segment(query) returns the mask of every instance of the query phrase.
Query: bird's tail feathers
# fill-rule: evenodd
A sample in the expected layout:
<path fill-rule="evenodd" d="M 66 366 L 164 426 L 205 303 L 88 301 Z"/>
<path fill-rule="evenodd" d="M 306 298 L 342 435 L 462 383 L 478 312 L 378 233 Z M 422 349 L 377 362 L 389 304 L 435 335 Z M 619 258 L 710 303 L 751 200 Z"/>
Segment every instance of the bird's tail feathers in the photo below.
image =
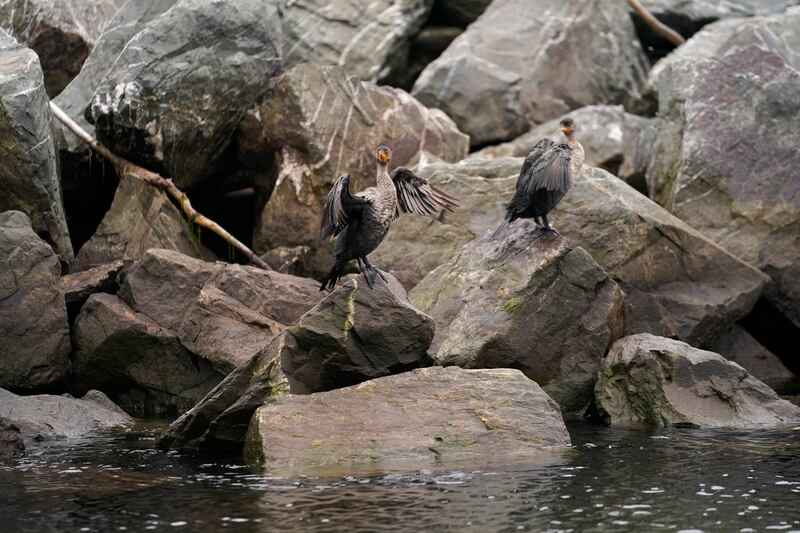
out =
<path fill-rule="evenodd" d="M 320 288 L 320 292 L 328 289 L 332 290 L 336 284 L 342 276 L 344 272 L 344 262 L 338 261 L 338 259 L 322 282 Z"/>
<path fill-rule="evenodd" d="M 511 217 L 507 216 L 495 230 L 489 239 L 493 240 L 497 239 L 505 230 L 509 225 L 511 221 Z"/>

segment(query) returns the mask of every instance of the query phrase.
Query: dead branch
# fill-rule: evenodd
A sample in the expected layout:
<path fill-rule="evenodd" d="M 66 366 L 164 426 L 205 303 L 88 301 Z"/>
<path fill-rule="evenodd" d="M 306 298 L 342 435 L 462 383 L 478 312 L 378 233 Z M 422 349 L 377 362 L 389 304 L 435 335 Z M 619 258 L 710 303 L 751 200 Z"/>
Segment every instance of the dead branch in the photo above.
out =
<path fill-rule="evenodd" d="M 628 0 L 628 4 L 638 16 L 642 18 L 645 23 L 659 35 L 677 46 L 679 46 L 685 43 L 685 39 L 678 33 L 662 23 L 645 8 L 641 4 L 638 0 Z"/>
<path fill-rule="evenodd" d="M 192 206 L 186 194 L 175 186 L 171 179 L 166 179 L 159 175 L 131 162 L 124 158 L 115 154 L 87 132 L 54 103 L 50 101 L 50 107 L 55 117 L 96 152 L 111 162 L 121 176 L 128 175 L 164 191 L 178 202 L 183 212 L 191 223 L 206 228 L 219 236 L 243 254 L 255 265 L 267 270 L 272 269 L 248 247 L 215 222 L 196 211 Z"/>

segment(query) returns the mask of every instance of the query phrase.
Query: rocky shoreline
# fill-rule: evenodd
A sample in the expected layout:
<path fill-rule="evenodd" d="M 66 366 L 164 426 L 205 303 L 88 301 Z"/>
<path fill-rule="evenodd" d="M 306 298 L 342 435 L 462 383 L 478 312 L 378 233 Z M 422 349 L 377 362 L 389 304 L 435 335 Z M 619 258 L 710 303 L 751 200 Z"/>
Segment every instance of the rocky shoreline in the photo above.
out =
<path fill-rule="evenodd" d="M 376 2 L 361 13 L 345 2 L 248 0 L 115 0 L 72 2 L 0 0 L 0 457 L 17 457 L 44 441 L 130 427 L 135 416 L 175 419 L 159 440 L 163 448 L 240 450 L 247 461 L 273 472 L 310 473 L 319 468 L 417 469 L 469 462 L 533 461 L 571 446 L 564 420 L 578 416 L 621 427 L 761 428 L 800 425 L 800 407 L 780 398 L 764 383 L 800 374 L 800 187 L 799 6 L 767 1 L 761 9 L 704 10 L 705 2 L 641 2 L 691 39 L 670 53 L 618 2 L 534 0 Z M 371 290 L 360 276 L 350 276 L 331 293 L 319 293 L 317 281 L 329 262 L 330 245 L 317 239 L 322 202 L 340 173 L 349 171 L 355 190 L 371 185 L 372 152 L 379 143 L 391 146 L 395 164 L 406 166 L 462 202 L 459 210 L 432 218 L 403 216 L 371 259 L 385 274 Z M 588 160 L 551 219 L 560 236 L 518 220 L 501 240 L 491 240 L 528 149 L 565 116 L 575 119 Z M 103 161 L 52 116 L 51 101 L 114 152 L 173 181 L 200 210 L 217 219 L 273 268 L 250 267 L 236 250 L 195 224 L 166 193 Z"/>

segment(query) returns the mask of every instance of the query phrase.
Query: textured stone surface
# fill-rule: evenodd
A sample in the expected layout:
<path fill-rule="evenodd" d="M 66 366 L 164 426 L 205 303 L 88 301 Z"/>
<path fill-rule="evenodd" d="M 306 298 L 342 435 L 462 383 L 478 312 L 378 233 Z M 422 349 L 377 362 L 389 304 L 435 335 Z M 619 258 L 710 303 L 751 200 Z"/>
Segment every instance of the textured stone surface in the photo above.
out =
<path fill-rule="evenodd" d="M 337 65 L 350 74 L 364 80 L 377 81 L 386 78 L 407 64 L 408 44 L 413 35 L 417 33 L 429 14 L 433 0 L 379 0 L 367 2 L 352 2 L 348 0 L 282 0 L 281 7 L 285 31 L 283 49 L 286 68 L 302 63 L 317 65 Z"/>
<path fill-rule="evenodd" d="M 470 135 L 472 145 L 511 139 L 525 132 L 533 125 L 556 117 L 581 106 L 602 103 L 624 103 L 637 95 L 646 73 L 646 61 L 637 40 L 625 4 L 614 0 L 581 0 L 569 2 L 558 0 L 495 0 L 478 20 L 453 42 L 441 57 L 429 65 L 415 83 L 413 94 L 426 105 L 442 109 L 454 120 L 461 130 Z"/>
<path fill-rule="evenodd" d="M 98 138 L 116 152 L 141 163 L 163 169 L 181 187 L 189 187 L 198 183 L 212 171 L 215 163 L 236 132 L 236 127 L 247 109 L 252 108 L 258 98 L 281 68 L 281 22 L 276 4 L 250 0 L 231 2 L 220 0 L 179 0 L 173 7 L 149 21 L 124 47 L 108 73 L 96 88 L 87 111 L 87 119 L 94 124 Z"/>
<path fill-rule="evenodd" d="M 118 278 L 124 266 L 122 259 L 114 262 L 96 266 L 90 269 L 65 275 L 59 279 L 65 297 L 65 301 L 70 318 L 74 318 L 91 294 L 102 292 L 114 294 L 118 288 Z"/>
<path fill-rule="evenodd" d="M 17 211 L 0 212 L 0 386 L 15 389 L 33 389 L 51 385 L 63 378 L 69 367 L 70 338 L 63 292 L 59 283 L 60 267 L 59 262 L 51 247 L 39 238 L 32 230 L 29 219 L 22 213 Z"/>
<path fill-rule="evenodd" d="M 585 151 L 585 164 L 603 168 L 634 186 L 644 186 L 645 175 L 655 140 L 657 120 L 625 112 L 622 106 L 594 105 L 580 108 L 565 115 L 546 122 L 509 142 L 485 148 L 469 155 L 473 158 L 502 157 L 524 157 L 540 139 L 555 137 L 562 118 L 569 117 L 576 121 L 580 141 Z"/>
<path fill-rule="evenodd" d="M 128 413 L 139 415 L 173 415 L 188 410 L 222 380 L 223 374 L 214 369 L 211 363 L 194 355 L 182 345 L 175 334 L 159 325 L 143 314 L 135 312 L 116 296 L 102 293 L 90 296 L 77 318 L 74 327 L 75 357 L 69 383 L 80 393 L 95 388 L 105 392 Z"/>
<path fill-rule="evenodd" d="M 406 293 L 397 280 L 387 273 L 387 281 L 377 280 L 373 289 L 369 288 L 362 277 L 357 277 L 343 284 L 291 326 L 288 331 L 292 336 L 296 346 L 286 348 L 282 354 L 282 369 L 287 376 L 292 392 L 301 394 L 329 390 L 420 366 L 426 360 L 426 352 L 434 336 L 434 323 L 432 318 L 421 312 L 408 303 Z"/>
<path fill-rule="evenodd" d="M 686 425 L 700 427 L 750 428 L 783 426 L 800 423 L 800 407 L 779 398 L 774 391 L 750 375 L 740 366 L 715 353 L 696 349 L 682 342 L 645 333 L 618 339 L 601 365 L 595 390 L 597 406 L 600 412 L 611 424 L 625 426 L 646 425 Z"/>
<path fill-rule="evenodd" d="M 436 319 L 437 331 L 431 350 L 435 363 L 441 365 L 456 365 L 467 368 L 518 368 L 542 386 L 560 405 L 564 413 L 573 413 L 586 407 L 590 401 L 598 364 L 612 342 L 621 334 L 623 318 L 623 296 L 617 285 L 585 250 L 573 247 L 563 238 L 539 230 L 528 220 L 513 225 L 501 240 L 491 241 L 488 232 L 470 243 L 449 263 L 442 265 L 427 276 L 411 291 L 410 302 Z"/>
<path fill-rule="evenodd" d="M 124 176 L 121 180 L 109 209 L 92 237 L 79 250 L 72 267 L 72 271 L 78 271 L 120 260 L 133 261 L 143 256 L 150 248 L 163 248 L 175 250 L 190 255 L 211 259 L 214 255 L 203 247 L 190 233 L 190 229 L 177 208 L 171 202 L 164 192 L 129 176 Z"/>
<path fill-rule="evenodd" d="M 731 329 L 724 333 L 713 346 L 711 351 L 721 354 L 727 359 L 737 363 L 755 378 L 764 381 L 776 381 L 792 379 L 794 375 L 781 361 L 778 357 L 763 346 L 745 330 L 738 325 L 734 325 Z"/>
<path fill-rule="evenodd" d="M 800 120 L 800 32 L 800 10 L 799 6 L 779 15 L 739 20 L 724 20 L 708 26 L 659 64 L 652 74 L 651 83 L 659 95 L 659 115 L 663 117 L 653 162 L 648 172 L 649 194 L 674 214 L 737 256 L 762 270 L 775 281 L 767 297 L 783 314 L 800 326 L 800 156 L 797 124 Z"/>
<path fill-rule="evenodd" d="M 4 28 L 35 51 L 41 60 L 47 92 L 51 97 L 57 95 L 78 73 L 108 21 L 114 14 L 124 0 L 0 0 L 0 20 Z"/>
<path fill-rule="evenodd" d="M 33 51 L 20 45 L 0 29 L 0 211 L 13 210 L 23 211 L 30 217 L 35 231 L 53 245 L 61 260 L 66 263 L 73 259 L 73 251 L 66 222 L 59 179 L 59 169 L 51 129 L 51 116 L 44 87 L 39 59 Z M 0 1 L 0 19 L 2 19 L 2 5 Z"/>
<path fill-rule="evenodd" d="M 53 101 L 84 129 L 94 135 L 94 127 L 85 119 L 84 112 L 100 82 L 108 75 L 117 57 L 129 40 L 144 28 L 145 24 L 174 5 L 177 0 L 127 0 L 114 15 L 100 36 L 78 74 Z M 57 123 L 56 132 L 62 165 L 62 184 L 65 189 L 72 189 L 85 184 L 91 173 L 89 148 L 73 134 Z"/>
<path fill-rule="evenodd" d="M 570 440 L 557 405 L 540 387 L 516 369 L 470 370 L 434 367 L 369 381 L 353 387 L 303 396 L 283 396 L 267 402 L 253 417 L 244 451 L 246 460 L 262 464 L 270 473 L 340 475 L 369 471 L 379 472 L 453 466 L 470 462 L 481 465 L 520 462 L 528 463 L 547 454 L 567 450 Z"/>
<path fill-rule="evenodd" d="M 19 427 L 25 445 L 28 449 L 37 442 L 60 438 L 76 438 L 100 431 L 126 427 L 133 424 L 133 420 L 113 404 L 103 394 L 93 390 L 81 399 L 74 398 L 67 395 L 61 396 L 47 395 L 19 396 L 0 388 L 0 418 L 7 418 Z"/>
<path fill-rule="evenodd" d="M 0 417 L 0 459 L 19 456 L 24 453 L 25 447 L 23 439 L 18 426 L 9 419 Z"/>
<path fill-rule="evenodd" d="M 369 289 L 360 277 L 345 282 L 326 298 L 285 330 L 275 336 L 259 354 L 237 368 L 199 403 L 170 426 L 162 438 L 162 444 L 169 447 L 206 447 L 241 448 L 249 422 L 255 410 L 269 398 L 289 392 L 301 394 L 345 386 L 418 366 L 425 355 L 434 333 L 432 319 L 410 306 L 399 283 L 386 273 L 389 284 L 377 280 L 374 290 Z"/>
<path fill-rule="evenodd" d="M 209 362 L 224 375 L 248 360 L 266 346 L 272 336 L 294 322 L 304 313 L 313 307 L 322 297 L 314 280 L 240 265 L 204 262 L 173 251 L 153 249 L 127 271 L 119 296 L 134 310 L 145 315 L 163 327 L 175 333 L 183 345 L 193 353 Z"/>
<path fill-rule="evenodd" d="M 394 166 L 407 165 L 434 155 L 449 162 L 459 160 L 467 155 L 467 139 L 441 111 L 427 109 L 402 90 L 378 86 L 348 77 L 341 68 L 300 65 L 290 70 L 277 80 L 274 90 L 268 95 L 260 109 L 265 141 L 279 148 L 277 184 L 255 230 L 253 244 L 258 253 L 282 246 L 307 246 L 319 250 L 319 222 L 323 204 L 331 186 L 343 171 L 351 175 L 351 189 L 355 192 L 375 183 L 374 149 L 384 143 L 392 149 Z M 329 270 L 330 255 L 316 254 L 309 262 L 320 272 Z"/>
<path fill-rule="evenodd" d="M 751 310 L 767 280 L 766 276 L 731 255 L 614 176 L 600 169 L 584 168 L 573 187 L 552 214 L 550 221 L 564 236 L 585 249 L 620 285 L 627 296 L 626 330 L 629 334 L 647 332 L 678 338 L 697 345 L 710 346 L 720 334 Z M 494 159 L 470 159 L 454 164 L 434 163 L 419 171 L 420 175 L 462 200 L 457 212 L 437 218 L 403 217 L 394 223 L 392 230 L 372 257 L 374 263 L 390 270 L 408 287 L 412 287 L 436 267 L 451 260 L 466 243 L 500 223 L 504 206 L 512 196 L 522 158 L 498 158 Z"/>
<path fill-rule="evenodd" d="M 464 245 L 496 225 L 506 203 L 510 200 L 522 161 L 516 158 L 497 158 L 493 159 L 467 159 L 453 164 L 437 162 L 425 166 L 415 171 L 421 176 L 458 199 L 461 206 L 452 213 L 441 213 L 437 218 L 429 217 L 404 216 L 394 222 L 391 230 L 383 242 L 370 257 L 370 261 L 395 275 L 407 289 L 411 289 L 432 270 L 453 258 Z"/>

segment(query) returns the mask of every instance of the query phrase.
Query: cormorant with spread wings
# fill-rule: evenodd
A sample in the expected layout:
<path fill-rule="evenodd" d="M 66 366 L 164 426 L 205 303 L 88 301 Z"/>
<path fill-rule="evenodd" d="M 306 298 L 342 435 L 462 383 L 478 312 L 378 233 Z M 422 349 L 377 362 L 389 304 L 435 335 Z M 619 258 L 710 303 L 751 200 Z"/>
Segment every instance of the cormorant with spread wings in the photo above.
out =
<path fill-rule="evenodd" d="M 561 200 L 572 186 L 574 178 L 580 173 L 585 158 L 583 147 L 575 138 L 576 124 L 572 119 L 566 118 L 560 122 L 560 128 L 557 134 L 559 138 L 557 143 L 550 139 L 542 139 L 532 148 L 524 160 L 516 186 L 516 192 L 511 202 L 507 205 L 505 219 L 493 234 L 493 238 L 497 237 L 505 227 L 518 218 L 533 218 L 543 230 L 555 231 L 548 222 L 547 215 Z"/>
<path fill-rule="evenodd" d="M 321 236 L 323 240 L 331 236 L 338 236 L 334 248 L 335 264 L 321 284 L 320 290 L 332 289 L 343 274 L 345 265 L 349 261 L 356 259 L 369 287 L 373 286 L 376 274 L 383 278 L 379 270 L 370 264 L 367 257 L 383 241 L 394 219 L 402 213 L 410 213 L 429 216 L 438 214 L 442 210 L 451 211 L 458 206 L 457 200 L 432 185 L 406 167 L 397 167 L 390 175 L 387 170 L 391 155 L 389 147 L 381 146 L 376 150 L 377 167 L 375 188 L 371 188 L 354 195 L 349 191 L 349 174 L 342 174 L 329 193 L 324 206 L 321 223 Z"/>

